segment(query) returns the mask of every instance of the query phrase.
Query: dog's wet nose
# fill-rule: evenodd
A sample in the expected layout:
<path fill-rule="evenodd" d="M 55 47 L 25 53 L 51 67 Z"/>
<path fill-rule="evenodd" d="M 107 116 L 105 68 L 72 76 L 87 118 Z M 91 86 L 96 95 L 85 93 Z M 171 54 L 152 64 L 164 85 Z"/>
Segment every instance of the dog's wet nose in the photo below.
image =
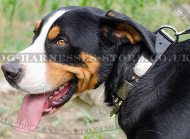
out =
<path fill-rule="evenodd" d="M 20 60 L 13 60 L 15 61 L 11 61 L 7 62 L 1 66 L 1 68 L 4 73 L 5 77 L 9 80 L 16 80 L 17 79 L 19 75 L 22 70 L 21 65 L 19 61 Z"/>

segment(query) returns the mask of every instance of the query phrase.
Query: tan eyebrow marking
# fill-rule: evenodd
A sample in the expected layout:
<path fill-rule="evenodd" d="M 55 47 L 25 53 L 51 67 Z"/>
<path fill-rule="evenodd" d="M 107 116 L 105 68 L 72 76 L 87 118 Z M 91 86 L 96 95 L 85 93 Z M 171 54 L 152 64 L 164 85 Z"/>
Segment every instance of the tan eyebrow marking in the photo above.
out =
<path fill-rule="evenodd" d="M 59 35 L 60 31 L 60 27 L 59 26 L 55 26 L 49 31 L 48 36 L 48 37 L 50 40 L 54 39 Z"/>
<path fill-rule="evenodd" d="M 36 30 L 40 27 L 41 21 L 42 20 L 38 20 L 35 22 L 35 26 L 34 30 Z"/>

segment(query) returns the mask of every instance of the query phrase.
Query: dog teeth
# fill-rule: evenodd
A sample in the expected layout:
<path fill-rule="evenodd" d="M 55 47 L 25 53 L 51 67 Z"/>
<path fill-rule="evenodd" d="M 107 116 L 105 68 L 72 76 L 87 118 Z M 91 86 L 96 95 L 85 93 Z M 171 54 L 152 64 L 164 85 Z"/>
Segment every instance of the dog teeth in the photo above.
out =
<path fill-rule="evenodd" d="M 55 95 L 59 94 L 59 91 L 54 91 L 54 95 Z"/>
<path fill-rule="evenodd" d="M 56 101 L 55 101 L 50 102 L 54 105 L 58 105 L 59 103 Z"/>
<path fill-rule="evenodd" d="M 53 98 L 53 96 L 49 96 L 49 100 Z"/>
<path fill-rule="evenodd" d="M 52 107 L 51 107 L 47 109 L 44 109 L 45 112 L 48 112 L 52 110 Z"/>
<path fill-rule="evenodd" d="M 63 85 L 65 86 L 69 85 L 68 84 L 68 82 Z"/>
<path fill-rule="evenodd" d="M 60 98 L 56 100 L 59 102 L 61 102 L 63 100 Z"/>
<path fill-rule="evenodd" d="M 61 97 L 62 100 L 65 99 L 65 95 Z"/>
<path fill-rule="evenodd" d="M 64 86 L 61 86 L 59 89 L 59 91 L 63 90 L 64 88 Z"/>

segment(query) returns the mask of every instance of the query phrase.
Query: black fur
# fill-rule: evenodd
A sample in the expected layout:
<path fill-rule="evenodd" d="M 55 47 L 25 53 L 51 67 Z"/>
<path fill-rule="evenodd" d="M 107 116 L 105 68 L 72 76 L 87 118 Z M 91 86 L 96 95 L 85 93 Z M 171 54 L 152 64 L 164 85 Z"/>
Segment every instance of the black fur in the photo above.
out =
<path fill-rule="evenodd" d="M 118 55 L 114 65 L 107 79 L 105 84 L 106 88 L 105 96 L 105 101 L 109 103 L 110 106 L 114 105 L 113 104 L 112 96 L 115 95 L 118 90 L 118 89 L 122 84 L 124 80 L 131 81 L 134 73 L 133 72 L 133 68 L 136 64 L 138 60 L 142 53 L 142 48 L 140 44 L 138 45 L 132 45 L 128 44 L 126 48 L 125 44 L 122 49 Z"/>
<path fill-rule="evenodd" d="M 188 40 L 183 42 L 173 45 L 166 53 L 162 58 L 149 73 L 142 77 L 135 87 L 129 94 L 122 107 L 119 113 L 119 123 L 121 127 L 128 136 L 129 139 L 190 139 L 190 121 L 189 123 L 190 115 L 190 63 L 189 59 L 190 49 L 190 40 Z"/>

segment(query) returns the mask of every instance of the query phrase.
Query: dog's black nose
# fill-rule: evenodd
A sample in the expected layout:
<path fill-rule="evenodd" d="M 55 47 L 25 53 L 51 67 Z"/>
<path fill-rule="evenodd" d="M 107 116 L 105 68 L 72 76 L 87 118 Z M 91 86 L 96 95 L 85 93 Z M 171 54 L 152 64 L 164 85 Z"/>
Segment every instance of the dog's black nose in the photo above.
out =
<path fill-rule="evenodd" d="M 2 71 L 3 71 L 6 78 L 6 79 L 11 80 L 16 80 L 18 77 L 22 69 L 21 70 L 21 66 L 19 60 L 13 60 L 15 61 L 11 61 L 7 62 L 1 66 Z"/>

